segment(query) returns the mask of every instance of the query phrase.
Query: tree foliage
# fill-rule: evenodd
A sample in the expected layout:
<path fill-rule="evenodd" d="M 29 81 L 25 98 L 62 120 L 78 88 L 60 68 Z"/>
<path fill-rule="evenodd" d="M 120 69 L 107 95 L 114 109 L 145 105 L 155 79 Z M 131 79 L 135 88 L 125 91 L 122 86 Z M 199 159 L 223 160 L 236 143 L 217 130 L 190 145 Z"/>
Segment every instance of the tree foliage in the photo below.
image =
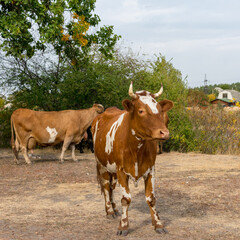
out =
<path fill-rule="evenodd" d="M 33 57 L 36 52 L 46 50 L 50 45 L 54 50 L 55 54 L 60 57 L 66 57 L 73 65 L 77 66 L 82 57 L 88 53 L 90 47 L 94 44 L 98 44 L 98 50 L 107 56 L 111 56 L 115 45 L 119 37 L 113 33 L 113 26 L 105 26 L 94 32 L 89 30 L 98 25 L 100 21 L 99 15 L 93 14 L 96 0 L 12 0 L 2 0 L 0 3 L 0 35 L 2 39 L 1 47 L 7 54 L 19 59 L 28 58 Z"/>

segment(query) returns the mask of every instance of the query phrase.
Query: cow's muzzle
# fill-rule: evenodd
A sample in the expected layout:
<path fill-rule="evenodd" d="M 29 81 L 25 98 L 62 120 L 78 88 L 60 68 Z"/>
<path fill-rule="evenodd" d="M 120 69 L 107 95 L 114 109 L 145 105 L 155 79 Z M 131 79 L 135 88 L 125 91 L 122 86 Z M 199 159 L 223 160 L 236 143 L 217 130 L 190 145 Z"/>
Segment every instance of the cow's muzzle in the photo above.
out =
<path fill-rule="evenodd" d="M 153 138 L 157 140 L 168 140 L 169 138 L 169 131 L 167 129 L 163 130 L 161 129 L 156 130 L 153 134 Z"/>

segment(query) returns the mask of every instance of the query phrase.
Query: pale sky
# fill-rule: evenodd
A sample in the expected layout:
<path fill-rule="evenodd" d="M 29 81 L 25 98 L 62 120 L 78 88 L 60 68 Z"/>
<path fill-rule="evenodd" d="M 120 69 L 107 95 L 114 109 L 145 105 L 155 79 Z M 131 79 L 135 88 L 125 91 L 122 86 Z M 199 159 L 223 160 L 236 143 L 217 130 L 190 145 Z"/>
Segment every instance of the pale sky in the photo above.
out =
<path fill-rule="evenodd" d="M 123 41 L 126 46 L 130 46 L 135 52 L 146 54 L 150 57 L 160 53 L 165 56 L 168 61 L 173 58 L 172 62 L 174 67 L 181 71 L 184 77 L 188 74 L 188 83 L 189 87 L 202 86 L 206 74 L 210 84 L 229 83 L 240 82 L 240 0 L 143 0 L 97 0 L 95 12 L 100 16 L 101 21 L 100 25 L 113 25 L 115 33 L 121 35 Z"/>

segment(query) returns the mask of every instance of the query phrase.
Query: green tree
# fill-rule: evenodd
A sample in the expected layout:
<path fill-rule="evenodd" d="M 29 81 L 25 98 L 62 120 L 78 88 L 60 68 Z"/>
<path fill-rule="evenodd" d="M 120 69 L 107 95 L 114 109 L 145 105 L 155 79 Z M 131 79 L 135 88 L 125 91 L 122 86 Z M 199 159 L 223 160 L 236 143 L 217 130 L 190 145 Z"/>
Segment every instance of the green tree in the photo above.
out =
<path fill-rule="evenodd" d="M 104 26 L 94 33 L 89 33 L 89 29 L 98 25 L 100 21 L 99 15 L 93 14 L 96 0 L 41 0 L 37 1 L 33 0 L 4 0 L 0 2 L 0 35 L 3 41 L 0 46 L 5 53 L 19 59 L 30 58 L 38 51 L 45 51 L 50 45 L 60 60 L 65 56 L 73 65 L 77 66 L 79 62 L 85 55 L 93 44 L 98 44 L 98 50 L 107 56 L 111 56 L 113 52 L 115 44 L 120 37 L 113 33 L 113 26 Z"/>

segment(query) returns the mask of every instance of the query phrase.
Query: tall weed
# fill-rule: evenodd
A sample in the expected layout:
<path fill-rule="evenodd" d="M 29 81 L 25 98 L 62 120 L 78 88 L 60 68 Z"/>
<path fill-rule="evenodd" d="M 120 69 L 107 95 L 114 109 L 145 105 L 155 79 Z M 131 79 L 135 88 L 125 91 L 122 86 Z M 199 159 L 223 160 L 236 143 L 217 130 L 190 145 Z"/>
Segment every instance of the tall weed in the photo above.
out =
<path fill-rule="evenodd" d="M 240 154 L 240 125 L 239 121 L 240 117 L 240 111 L 227 111 L 223 109 L 215 107 L 209 107 L 206 109 L 201 109 L 196 107 L 188 110 L 189 117 L 193 127 L 193 131 L 195 135 L 195 151 L 199 151 L 203 153 L 212 154 Z"/>

